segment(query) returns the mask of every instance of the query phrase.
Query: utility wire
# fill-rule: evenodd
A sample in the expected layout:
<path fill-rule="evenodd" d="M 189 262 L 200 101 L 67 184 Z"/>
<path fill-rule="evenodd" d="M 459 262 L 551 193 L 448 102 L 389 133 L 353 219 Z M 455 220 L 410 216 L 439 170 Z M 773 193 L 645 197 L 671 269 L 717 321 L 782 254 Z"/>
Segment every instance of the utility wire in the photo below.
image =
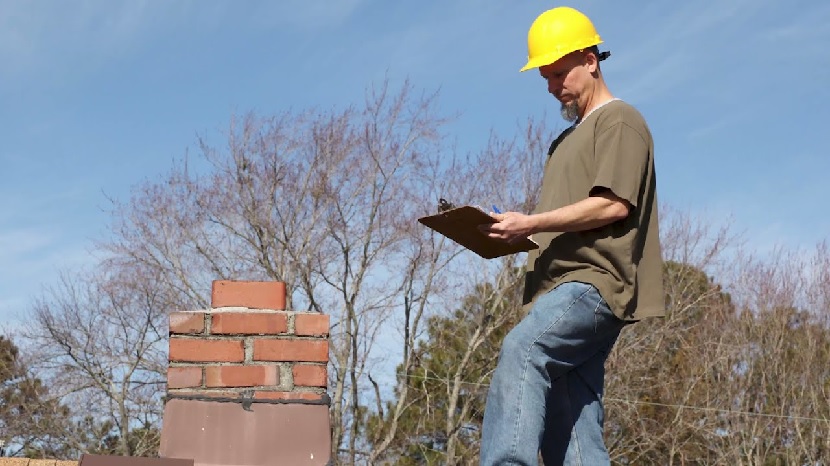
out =
<path fill-rule="evenodd" d="M 675 404 L 670 404 L 654 402 L 625 400 L 616 398 L 604 397 L 605 400 L 629 404 L 635 404 L 693 410 L 714 412 L 726 414 L 735 414 L 748 416 L 774 418 L 790 420 L 803 421 L 830 422 L 829 418 L 818 418 L 760 413 L 745 411 L 733 410 L 717 408 Z"/>
<path fill-rule="evenodd" d="M 754 417 L 761 417 L 801 421 L 824 422 L 830 423 L 830 419 L 799 416 L 795 416 L 772 414 L 717 408 L 665 403 L 629 400 L 609 397 L 604 397 L 604 400 L 622 403 L 631 404 L 647 405 L 661 407 L 681 409 L 687 409 L 693 411 L 715 412 L 725 414 L 740 415 Z M 410 378 L 425 380 L 432 380 L 442 382 L 449 382 L 449 380 L 434 377 L 417 375 L 411 375 Z M 489 384 L 462 381 L 461 384 L 483 387 L 489 387 Z"/>

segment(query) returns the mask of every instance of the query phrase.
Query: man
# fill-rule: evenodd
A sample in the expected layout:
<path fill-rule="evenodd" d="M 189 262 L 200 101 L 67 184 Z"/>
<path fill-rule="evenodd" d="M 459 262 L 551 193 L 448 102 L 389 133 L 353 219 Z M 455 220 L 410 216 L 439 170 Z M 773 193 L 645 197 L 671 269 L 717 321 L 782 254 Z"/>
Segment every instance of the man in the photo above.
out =
<path fill-rule="evenodd" d="M 561 7 L 544 12 L 533 22 L 528 35 L 529 61 L 522 71 L 538 68 L 550 92 L 561 104 L 563 117 L 574 123 L 552 143 L 545 166 L 540 200 L 532 216 L 514 212 L 493 215 L 499 222 L 480 227 L 490 237 L 512 241 L 532 235 L 541 248 L 529 254 L 524 299 L 529 314 L 506 336 L 489 391 L 483 424 L 481 465 L 537 465 L 540 452 L 546 466 L 565 464 L 595 466 L 611 463 L 603 439 L 603 405 L 604 363 L 624 325 L 648 317 L 665 315 L 652 138 L 644 118 L 630 105 L 613 97 L 603 78 L 599 62 L 610 55 L 597 49 L 602 41 L 590 20 L 577 10 Z"/>

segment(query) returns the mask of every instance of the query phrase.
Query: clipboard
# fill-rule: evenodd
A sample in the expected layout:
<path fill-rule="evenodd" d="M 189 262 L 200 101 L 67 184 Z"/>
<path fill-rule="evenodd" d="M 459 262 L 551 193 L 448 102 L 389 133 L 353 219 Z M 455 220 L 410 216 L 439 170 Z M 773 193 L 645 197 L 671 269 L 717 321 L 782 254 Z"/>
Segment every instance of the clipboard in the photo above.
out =
<path fill-rule="evenodd" d="M 493 217 L 476 207 L 469 205 L 446 210 L 438 214 L 419 218 L 419 222 L 479 255 L 484 258 L 489 259 L 520 252 L 524 252 L 539 248 L 538 244 L 528 238 L 522 240 L 515 243 L 509 243 L 496 239 L 490 238 L 477 229 L 479 225 L 498 222 Z"/>

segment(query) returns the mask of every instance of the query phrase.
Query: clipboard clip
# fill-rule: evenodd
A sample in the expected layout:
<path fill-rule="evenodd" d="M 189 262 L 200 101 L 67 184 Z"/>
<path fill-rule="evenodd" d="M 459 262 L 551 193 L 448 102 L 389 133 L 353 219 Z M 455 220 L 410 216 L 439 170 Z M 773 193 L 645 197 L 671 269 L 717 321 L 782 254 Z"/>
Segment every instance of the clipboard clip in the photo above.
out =
<path fill-rule="evenodd" d="M 439 198 L 438 205 L 438 212 L 441 213 L 445 212 L 452 209 L 456 208 L 456 206 L 452 203 L 443 198 Z"/>

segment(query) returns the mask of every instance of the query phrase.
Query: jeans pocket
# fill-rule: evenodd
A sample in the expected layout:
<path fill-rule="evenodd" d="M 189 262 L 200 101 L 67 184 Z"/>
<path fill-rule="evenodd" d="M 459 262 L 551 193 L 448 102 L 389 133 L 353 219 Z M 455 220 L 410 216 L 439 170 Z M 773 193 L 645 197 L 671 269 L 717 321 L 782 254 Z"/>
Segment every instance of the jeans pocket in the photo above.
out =
<path fill-rule="evenodd" d="M 612 331 L 621 329 L 624 324 L 624 321 L 618 318 L 611 310 L 609 305 L 600 294 L 598 290 L 592 286 L 591 295 L 596 301 L 594 309 L 595 333 L 599 333 L 608 329 L 612 330 Z"/>

